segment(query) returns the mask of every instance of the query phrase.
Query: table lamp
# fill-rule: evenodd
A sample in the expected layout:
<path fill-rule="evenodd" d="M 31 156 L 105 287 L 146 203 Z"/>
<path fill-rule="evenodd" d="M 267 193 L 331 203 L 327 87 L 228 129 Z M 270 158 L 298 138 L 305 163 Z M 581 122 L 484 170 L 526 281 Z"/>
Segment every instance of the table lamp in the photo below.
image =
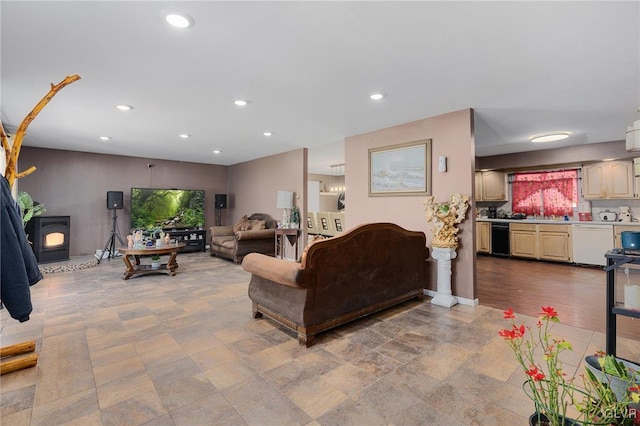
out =
<path fill-rule="evenodd" d="M 277 191 L 277 208 L 283 209 L 282 224 L 282 228 L 287 228 L 289 221 L 289 214 L 288 210 L 293 206 L 293 191 Z"/>

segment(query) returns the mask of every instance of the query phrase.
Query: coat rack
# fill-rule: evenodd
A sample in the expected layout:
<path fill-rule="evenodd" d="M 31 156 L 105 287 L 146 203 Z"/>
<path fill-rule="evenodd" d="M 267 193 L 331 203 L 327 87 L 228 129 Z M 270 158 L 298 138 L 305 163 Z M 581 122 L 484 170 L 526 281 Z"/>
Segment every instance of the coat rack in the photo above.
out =
<path fill-rule="evenodd" d="M 66 86 L 80 79 L 78 75 L 68 76 L 62 81 L 56 85 L 52 84 L 49 91 L 23 120 L 17 129 L 13 143 L 9 143 L 9 138 L 0 121 L 0 142 L 5 154 L 6 165 L 4 175 L 7 180 L 10 191 L 15 180 L 26 176 L 34 172 L 37 169 L 33 166 L 22 172 L 17 171 L 18 159 L 23 139 L 26 133 L 27 128 L 37 115 L 48 103 L 53 98 L 57 92 Z M 37 362 L 37 354 L 31 352 L 35 352 L 35 341 L 28 341 L 0 348 L 0 375 L 14 371 L 35 366 Z M 29 353 L 29 355 L 17 358 L 10 358 L 23 353 Z M 5 356 L 10 359 L 5 360 Z"/>
<path fill-rule="evenodd" d="M 0 349 L 0 358 L 11 357 L 26 353 L 31 353 L 31 354 L 23 357 L 7 359 L 0 362 L 0 375 L 26 368 L 34 367 L 37 362 L 37 354 L 31 352 L 35 352 L 35 341 L 29 341 L 16 344 L 1 348 Z"/>

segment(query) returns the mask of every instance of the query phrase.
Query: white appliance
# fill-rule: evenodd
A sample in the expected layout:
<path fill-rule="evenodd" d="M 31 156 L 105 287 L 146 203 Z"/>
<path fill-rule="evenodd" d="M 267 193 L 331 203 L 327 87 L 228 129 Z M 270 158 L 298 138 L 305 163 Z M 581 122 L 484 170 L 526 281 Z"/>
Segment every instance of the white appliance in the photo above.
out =
<path fill-rule="evenodd" d="M 626 206 L 620 206 L 620 212 L 618 216 L 620 222 L 631 222 L 632 218 L 630 210 L 630 207 Z"/>
<path fill-rule="evenodd" d="M 606 264 L 605 253 L 614 247 L 614 238 L 613 225 L 577 224 L 572 224 L 572 240 L 573 262 L 580 264 L 600 265 L 605 266 Z"/>
<path fill-rule="evenodd" d="M 603 211 L 599 213 L 600 220 L 603 221 L 608 221 L 613 222 L 617 221 L 617 213 L 613 212 L 606 210 L 608 211 Z"/>

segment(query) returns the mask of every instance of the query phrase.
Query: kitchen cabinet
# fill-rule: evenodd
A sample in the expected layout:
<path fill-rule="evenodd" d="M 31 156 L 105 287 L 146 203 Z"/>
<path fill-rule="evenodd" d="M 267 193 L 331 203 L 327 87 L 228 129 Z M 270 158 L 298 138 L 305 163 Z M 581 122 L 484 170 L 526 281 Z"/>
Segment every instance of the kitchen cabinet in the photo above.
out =
<path fill-rule="evenodd" d="M 572 262 L 571 241 L 571 225 L 547 225 L 539 224 L 538 230 L 539 259 L 566 262 Z"/>
<path fill-rule="evenodd" d="M 526 224 L 512 223 L 510 226 L 510 252 L 511 256 L 530 258 L 538 258 L 538 251 L 537 224 Z"/>
<path fill-rule="evenodd" d="M 506 180 L 506 176 L 504 172 L 491 171 L 475 172 L 475 201 L 507 201 Z"/>
<path fill-rule="evenodd" d="M 511 256 L 534 259 L 547 260 L 562 262 L 572 262 L 571 225 L 550 224 L 511 223 L 510 230 L 510 250 Z"/>
<path fill-rule="evenodd" d="M 476 248 L 478 253 L 491 253 L 491 222 L 476 222 Z"/>
<path fill-rule="evenodd" d="M 609 162 L 602 162 L 586 165 L 582 167 L 582 189 L 584 199 L 630 199 L 634 198 L 634 188 L 633 163 L 630 161 L 611 161 Z"/>
<path fill-rule="evenodd" d="M 621 237 L 621 232 L 626 231 L 632 231 L 639 232 L 640 230 L 640 226 L 624 225 L 615 225 L 613 226 L 614 234 L 614 247 L 617 248 L 622 248 Z"/>
<path fill-rule="evenodd" d="M 482 201 L 482 172 L 475 172 L 475 192 L 474 197 L 475 201 Z"/>

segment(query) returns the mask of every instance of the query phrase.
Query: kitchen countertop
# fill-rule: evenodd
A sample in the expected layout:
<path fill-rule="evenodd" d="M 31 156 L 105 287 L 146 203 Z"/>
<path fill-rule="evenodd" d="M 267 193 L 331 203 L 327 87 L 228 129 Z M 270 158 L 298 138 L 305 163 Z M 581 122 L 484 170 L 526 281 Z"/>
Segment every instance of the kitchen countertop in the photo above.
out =
<path fill-rule="evenodd" d="M 584 221 L 572 220 L 566 221 L 562 220 L 540 219 L 493 219 L 476 217 L 476 222 L 487 222 L 510 223 L 540 224 L 546 224 L 569 225 L 573 224 L 596 225 L 612 225 L 635 226 L 640 227 L 640 222 L 631 222 L 609 221 Z"/>

